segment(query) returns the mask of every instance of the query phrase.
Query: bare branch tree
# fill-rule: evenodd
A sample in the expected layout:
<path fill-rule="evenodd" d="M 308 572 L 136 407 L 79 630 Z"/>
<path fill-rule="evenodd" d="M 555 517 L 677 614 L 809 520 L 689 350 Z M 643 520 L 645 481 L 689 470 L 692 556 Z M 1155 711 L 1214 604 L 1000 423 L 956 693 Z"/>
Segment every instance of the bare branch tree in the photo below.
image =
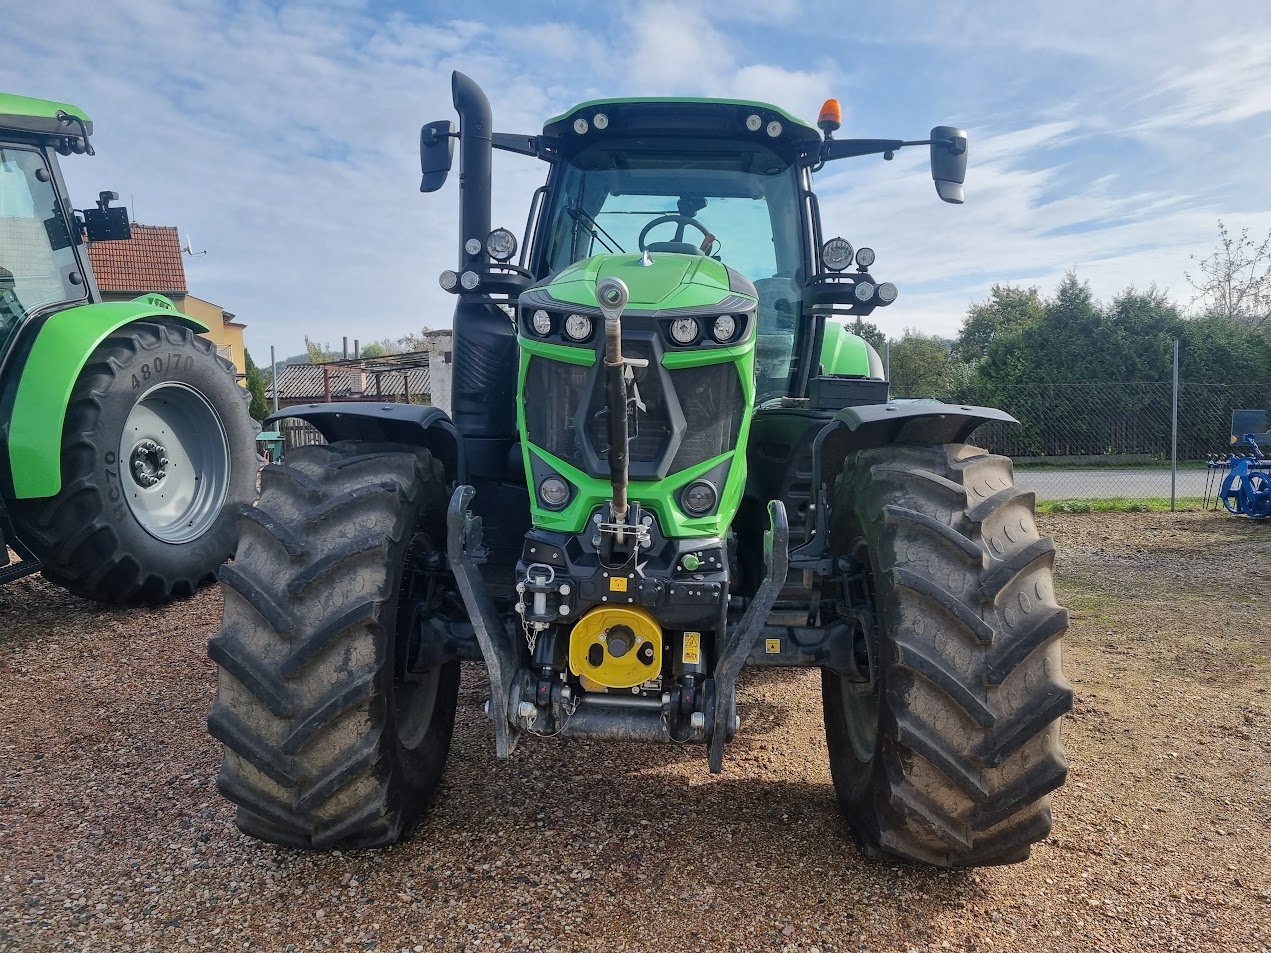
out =
<path fill-rule="evenodd" d="M 1220 317 L 1255 328 L 1271 328 L 1271 229 L 1260 242 L 1250 237 L 1247 229 L 1242 230 L 1238 237 L 1233 237 L 1223 222 L 1218 220 L 1220 241 L 1212 253 L 1206 257 L 1190 256 L 1199 271 L 1198 276 L 1185 272 L 1185 277 L 1196 293 L 1192 303 L 1206 317 Z"/>

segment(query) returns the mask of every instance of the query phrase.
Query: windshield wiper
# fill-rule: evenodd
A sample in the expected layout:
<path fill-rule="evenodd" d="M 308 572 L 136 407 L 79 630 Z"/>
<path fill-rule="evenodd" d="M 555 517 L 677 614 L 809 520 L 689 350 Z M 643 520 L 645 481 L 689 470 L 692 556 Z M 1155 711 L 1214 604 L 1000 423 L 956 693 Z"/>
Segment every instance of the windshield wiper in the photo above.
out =
<path fill-rule="evenodd" d="M 567 207 L 566 212 L 577 222 L 585 225 L 593 238 L 605 246 L 605 250 L 611 253 L 620 252 L 625 253 L 625 249 L 591 216 L 580 208 Z"/>

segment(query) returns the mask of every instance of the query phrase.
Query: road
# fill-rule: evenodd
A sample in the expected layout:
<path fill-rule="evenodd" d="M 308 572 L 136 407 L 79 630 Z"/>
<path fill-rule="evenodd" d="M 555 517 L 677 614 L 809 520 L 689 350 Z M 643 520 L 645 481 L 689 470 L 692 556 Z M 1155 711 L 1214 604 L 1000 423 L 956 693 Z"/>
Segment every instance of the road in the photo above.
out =
<path fill-rule="evenodd" d="M 1129 468 L 1119 469 L 1100 468 L 1072 469 L 1047 468 L 1043 469 L 1022 469 L 1016 472 L 1016 484 L 1035 491 L 1039 500 L 1117 498 L 1170 497 L 1170 469 Z M 1180 469 L 1178 473 L 1177 497 L 1203 497 L 1208 470 Z"/>

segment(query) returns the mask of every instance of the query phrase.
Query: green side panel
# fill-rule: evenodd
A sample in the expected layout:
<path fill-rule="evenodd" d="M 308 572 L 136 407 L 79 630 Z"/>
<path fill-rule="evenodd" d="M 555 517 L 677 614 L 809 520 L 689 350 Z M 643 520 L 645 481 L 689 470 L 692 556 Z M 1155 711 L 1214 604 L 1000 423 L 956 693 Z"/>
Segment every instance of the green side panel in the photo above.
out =
<path fill-rule="evenodd" d="M 821 349 L 820 362 L 824 369 L 824 374 L 869 377 L 875 376 L 871 366 L 871 346 L 863 339 L 847 331 L 842 324 L 827 320 Z"/>
<path fill-rule="evenodd" d="M 91 121 L 85 112 L 74 105 L 12 94 L 0 92 L 0 127 L 15 125 L 25 127 L 30 124 L 19 120 L 51 120 L 55 121 L 59 110 L 83 120 L 91 133 Z"/>
<path fill-rule="evenodd" d="M 724 106 L 742 106 L 771 111 L 781 115 L 787 122 L 804 127 L 819 139 L 820 133 L 815 126 L 775 105 L 759 101 L 697 97 L 631 97 L 590 100 L 576 105 L 565 112 L 550 119 L 544 124 L 545 128 L 566 121 L 576 113 L 586 110 L 601 109 L 606 106 L 622 104 L 660 103 L 713 104 Z"/>
<path fill-rule="evenodd" d="M 67 309 L 52 315 L 44 324 L 22 369 L 14 403 L 8 442 L 9 463 L 16 499 L 39 498 L 56 495 L 61 489 L 60 452 L 63 424 L 71 392 L 79 375 L 95 348 L 111 333 L 132 322 L 148 318 L 176 322 L 203 333 L 209 329 L 204 323 L 179 312 L 167 297 L 151 294 L 126 302 L 95 303 Z"/>
<path fill-rule="evenodd" d="M 597 353 L 589 347 L 565 346 L 522 337 L 518 338 L 522 354 L 536 355 L 571 364 L 583 366 L 590 366 L 595 364 L 597 359 Z"/>
<path fill-rule="evenodd" d="M 640 254 L 597 255 L 579 262 L 561 271 L 547 287 L 548 292 L 558 300 L 596 308 L 595 289 L 597 282 L 612 276 L 622 279 L 631 293 L 627 309 L 639 311 L 708 306 L 731 294 L 727 269 L 719 261 L 703 256 L 656 252 L 651 254 L 651 265 L 642 265 Z"/>

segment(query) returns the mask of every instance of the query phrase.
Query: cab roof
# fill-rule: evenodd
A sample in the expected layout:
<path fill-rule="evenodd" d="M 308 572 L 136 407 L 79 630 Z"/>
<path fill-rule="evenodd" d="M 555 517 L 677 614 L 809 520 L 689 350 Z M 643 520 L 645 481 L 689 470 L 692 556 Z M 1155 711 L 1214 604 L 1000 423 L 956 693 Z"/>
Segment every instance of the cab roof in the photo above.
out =
<path fill-rule="evenodd" d="M 787 155 L 790 160 L 820 148 L 821 134 L 816 127 L 774 105 L 757 101 L 684 97 L 591 99 L 546 122 L 543 132 L 544 137 L 554 142 L 562 155 L 568 157 L 591 146 L 605 142 L 638 148 L 640 143 L 664 137 L 725 142 L 748 141 Z"/>
<path fill-rule="evenodd" d="M 92 121 L 83 110 L 71 104 L 0 92 L 0 129 L 62 137 L 80 134 L 79 123 L 68 126 L 58 119 L 59 113 L 81 120 L 87 134 L 92 134 Z"/>

